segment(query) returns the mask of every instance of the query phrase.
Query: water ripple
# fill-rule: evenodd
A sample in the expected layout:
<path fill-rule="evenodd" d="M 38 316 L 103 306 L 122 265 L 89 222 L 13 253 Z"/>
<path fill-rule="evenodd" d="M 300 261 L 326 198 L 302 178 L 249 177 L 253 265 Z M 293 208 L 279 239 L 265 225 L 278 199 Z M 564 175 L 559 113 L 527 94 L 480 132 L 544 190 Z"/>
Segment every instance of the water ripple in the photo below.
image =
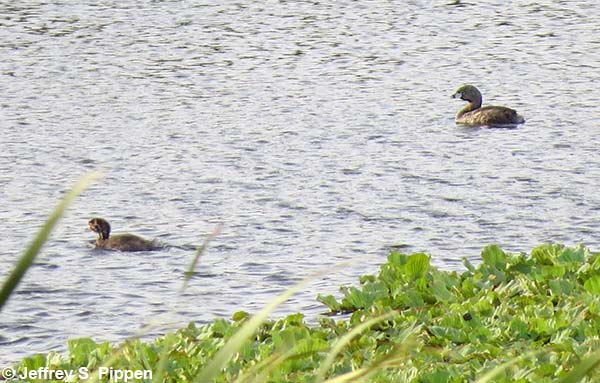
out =
<path fill-rule="evenodd" d="M 241 309 L 254 312 L 284 289 L 323 268 L 332 273 L 315 281 L 275 314 L 304 310 L 312 320 L 324 310 L 314 299 L 316 293 L 338 293 L 338 285 L 355 283 L 358 275 L 376 271 L 391 247 L 432 253 L 434 264 L 447 269 L 460 269 L 462 256 L 476 263 L 482 245 L 495 242 L 512 251 L 523 251 L 541 242 L 585 243 L 597 248 L 599 156 L 597 151 L 600 90 L 595 85 L 600 62 L 595 2 L 556 2 L 545 0 L 509 8 L 456 1 L 363 4 L 354 3 L 293 2 L 195 5 L 155 1 L 142 6 L 131 1 L 71 4 L 27 1 L 1 4 L 0 37 L 0 88 L 5 96 L 0 105 L 0 232 L 0 274 L 4 276 L 66 188 L 91 169 L 102 169 L 107 176 L 78 198 L 5 308 L 0 340 L 8 360 L 53 349 L 64 350 L 68 337 L 91 336 L 98 340 L 118 341 L 137 332 L 151 318 L 164 318 L 164 323 L 146 335 L 149 339 L 190 320 L 205 324 L 215 316 L 226 317 Z M 486 103 L 512 105 L 525 115 L 528 123 L 511 130 L 456 127 L 452 117 L 461 104 L 448 96 L 463 82 L 474 82 L 483 91 Z M 167 251 L 132 254 L 93 251 L 85 225 L 90 216 L 110 217 L 115 232 L 131 231 L 172 245 Z M 222 234 L 211 243 L 183 294 L 179 289 L 195 248 L 219 222 L 225 224 Z M 351 266 L 335 266 L 349 260 Z"/>

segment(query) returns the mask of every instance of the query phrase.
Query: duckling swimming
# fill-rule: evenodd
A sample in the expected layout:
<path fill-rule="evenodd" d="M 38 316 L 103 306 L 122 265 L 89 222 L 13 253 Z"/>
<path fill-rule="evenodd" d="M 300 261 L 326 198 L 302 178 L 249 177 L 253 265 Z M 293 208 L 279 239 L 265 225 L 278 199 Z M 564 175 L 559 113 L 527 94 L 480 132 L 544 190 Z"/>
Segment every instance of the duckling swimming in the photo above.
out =
<path fill-rule="evenodd" d="M 482 103 L 482 96 L 480 92 L 475 86 L 469 85 L 461 85 L 452 97 L 468 101 L 468 104 L 457 113 L 455 117 L 455 123 L 474 126 L 488 125 L 492 126 L 499 125 L 512 125 L 524 123 L 525 121 L 523 117 L 518 115 L 516 111 L 510 108 L 499 106 L 489 106 L 481 107 Z"/>
<path fill-rule="evenodd" d="M 88 223 L 89 229 L 99 234 L 98 238 L 95 242 L 96 248 L 97 248 L 130 252 L 137 251 L 147 251 L 160 249 L 163 247 L 153 241 L 148 240 L 132 234 L 122 234 L 110 236 L 111 227 L 107 221 L 101 218 L 93 218 Z"/>

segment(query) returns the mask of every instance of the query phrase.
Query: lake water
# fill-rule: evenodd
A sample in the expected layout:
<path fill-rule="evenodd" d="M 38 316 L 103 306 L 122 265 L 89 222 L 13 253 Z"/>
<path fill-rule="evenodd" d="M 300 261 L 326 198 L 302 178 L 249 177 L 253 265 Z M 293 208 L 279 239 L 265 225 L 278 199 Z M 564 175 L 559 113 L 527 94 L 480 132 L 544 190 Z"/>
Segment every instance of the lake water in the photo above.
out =
<path fill-rule="evenodd" d="M 192 321 L 202 323 L 243 310 L 254 312 L 287 287 L 319 271 L 328 271 L 277 311 L 278 315 L 302 310 L 311 321 L 326 309 L 314 299 L 317 293 L 336 293 L 341 284 L 357 284 L 357 276 L 377 271 L 392 245 L 404 245 L 403 252 L 429 252 L 434 264 L 445 269 L 461 269 L 461 257 L 477 262 L 482 247 L 493 242 L 510 251 L 526 251 L 546 241 L 599 248 L 600 118 L 600 4 L 586 1 L 450 1 L 301 1 L 196 2 L 192 1 L 69 1 L 0 1 L 0 277 L 4 277 L 57 201 L 85 173 L 99 169 L 106 175 L 75 202 L 0 315 L 0 362 L 7 363 L 37 352 L 64 351 L 67 339 L 84 336 L 118 342 L 136 333 L 144 323 L 157 325 L 145 335 L 148 339 Z M 461 83 L 473 83 L 483 92 L 484 102 L 516 108 L 528 121 L 515 129 L 466 128 L 454 125 L 453 116 L 464 103 L 449 97 Z M 177 246 L 161 252 L 127 253 L 94 251 L 89 242 L 95 237 L 84 229 L 92 216 L 109 218 L 115 232 L 131 232 Z M 223 230 L 206 251 L 187 289 L 181 293 L 182 276 L 194 253 L 184 247 L 198 244 L 222 221 Z"/>

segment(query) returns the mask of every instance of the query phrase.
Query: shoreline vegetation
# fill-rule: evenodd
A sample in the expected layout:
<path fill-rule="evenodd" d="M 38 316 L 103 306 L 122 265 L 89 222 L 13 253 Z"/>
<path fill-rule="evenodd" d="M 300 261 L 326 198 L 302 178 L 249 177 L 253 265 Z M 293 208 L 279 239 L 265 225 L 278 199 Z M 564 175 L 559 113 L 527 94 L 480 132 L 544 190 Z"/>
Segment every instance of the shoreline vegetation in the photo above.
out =
<path fill-rule="evenodd" d="M 85 338 L 68 340 L 68 355 L 51 352 L 27 357 L 11 368 L 4 366 L 2 380 L 13 382 L 98 382 L 119 381 L 142 382 L 281 382 L 308 383 L 377 382 L 446 383 L 528 382 L 547 383 L 600 382 L 600 268 L 600 255 L 582 246 L 570 247 L 546 244 L 534 248 L 530 253 L 508 254 L 494 244 L 482 249 L 481 262 L 476 266 L 463 259 L 464 271 L 442 271 L 431 265 L 429 255 L 422 253 L 408 255 L 393 250 L 377 274 L 361 276 L 358 286 L 341 286 L 341 300 L 331 295 L 316 297 L 333 315 L 321 317 L 316 324 L 307 324 L 301 312 L 277 319 L 267 319 L 274 308 L 304 286 L 305 281 L 282 293 L 255 315 L 239 311 L 229 319 L 219 319 L 199 327 L 193 324 L 148 342 L 132 338 L 117 345 Z M 55 209 L 7 278 L 0 291 L 0 310 L 23 277 L 52 229 L 68 205 L 94 178 L 88 176 L 76 186 Z M 198 250 L 186 274 L 191 273 L 208 241 L 219 233 L 219 226 Z M 38 372 L 34 378 L 27 372 Z"/>
<path fill-rule="evenodd" d="M 323 317 L 314 325 L 307 324 L 301 312 L 273 320 L 266 319 L 269 312 L 294 292 L 289 290 L 254 317 L 245 312 L 235 313 L 230 320 L 220 319 L 199 327 L 193 324 L 152 341 L 128 340 L 119 345 L 98 343 L 88 338 L 68 340 L 68 356 L 52 353 L 25 358 L 15 367 L 16 371 L 48 369 L 99 371 L 100 367 L 131 371 L 152 370 L 154 379 L 131 379 L 135 382 L 163 381 L 168 382 L 394 382 L 595 382 L 599 380 L 600 346 L 600 253 L 593 253 L 583 246 L 540 245 L 527 254 L 507 254 L 496 245 L 483 248 L 481 264 L 474 266 L 464 259 L 465 271 L 442 271 L 430 265 L 429 255 L 421 253 L 407 255 L 393 250 L 376 275 L 363 275 L 358 286 L 341 287 L 343 297 L 339 300 L 330 295 L 317 297 L 333 314 L 348 313 L 349 318 Z M 97 377 L 88 381 L 109 381 Z"/>

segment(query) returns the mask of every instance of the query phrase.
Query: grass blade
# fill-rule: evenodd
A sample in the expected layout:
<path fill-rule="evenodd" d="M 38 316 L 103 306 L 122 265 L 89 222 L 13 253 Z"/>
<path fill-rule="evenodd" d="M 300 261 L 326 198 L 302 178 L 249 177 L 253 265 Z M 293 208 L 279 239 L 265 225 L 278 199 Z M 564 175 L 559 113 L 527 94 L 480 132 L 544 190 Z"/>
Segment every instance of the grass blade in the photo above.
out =
<path fill-rule="evenodd" d="M 321 365 L 316 376 L 316 382 L 322 382 L 326 373 L 330 369 L 333 364 L 335 359 L 347 344 L 356 336 L 366 329 L 379 322 L 393 317 L 399 314 L 395 311 L 393 311 L 371 319 L 362 323 L 343 336 L 342 338 L 338 339 L 331 351 Z"/>
<path fill-rule="evenodd" d="M 236 379 L 235 383 L 242 383 L 263 382 L 268 381 L 268 377 L 271 372 L 281 363 L 295 354 L 293 352 L 291 349 L 282 354 L 274 353 L 274 354 L 253 366 L 247 371 L 243 371 L 245 372 Z"/>
<path fill-rule="evenodd" d="M 196 377 L 193 382 L 196 383 L 205 383 L 212 382 L 213 380 L 227 364 L 229 360 L 255 332 L 258 328 L 266 319 L 269 314 L 278 306 L 287 300 L 291 296 L 302 288 L 315 278 L 325 273 L 325 272 L 306 278 L 301 282 L 285 291 L 266 305 L 259 313 L 255 315 L 244 324 L 215 355 L 213 359 L 208 363 Z"/>
<path fill-rule="evenodd" d="M 537 354 L 544 352 L 544 350 L 538 350 L 536 351 L 529 352 L 522 355 L 509 360 L 506 362 L 496 367 L 489 371 L 474 382 L 475 383 L 489 383 L 493 381 L 497 376 L 512 366 L 516 364 L 522 360 L 529 358 Z"/>
<path fill-rule="evenodd" d="M 575 383 L 580 381 L 591 371 L 600 365 L 600 351 L 596 351 L 576 366 L 566 375 L 556 383 Z"/>
<path fill-rule="evenodd" d="M 189 281 L 193 275 L 195 269 L 201 255 L 202 255 L 210 241 L 220 234 L 221 230 L 222 230 L 223 224 L 218 224 L 213 231 L 205 240 L 202 244 L 197 250 L 193 259 L 188 269 L 184 274 L 184 280 L 181 289 L 181 291 L 185 290 Z"/>
<path fill-rule="evenodd" d="M 363 381 L 373 374 L 383 369 L 392 367 L 395 368 L 399 367 L 404 361 L 404 355 L 408 349 L 414 346 L 414 339 L 410 336 L 403 341 L 403 342 L 396 346 L 394 351 L 369 366 L 365 367 L 340 375 L 333 377 L 323 382 L 326 383 L 341 383 Z"/>
<path fill-rule="evenodd" d="M 166 371 L 167 365 L 169 361 L 168 355 L 172 347 L 175 343 L 175 338 L 167 336 L 163 345 L 160 351 L 159 357 L 159 361 L 157 366 L 156 371 L 153 377 L 153 381 L 158 382 L 164 382 L 165 373 Z"/>
<path fill-rule="evenodd" d="M 0 311 L 31 265 L 57 223 L 73 200 L 95 180 L 99 177 L 99 173 L 90 173 L 77 182 L 75 186 L 71 189 L 55 208 L 40 230 L 34 238 L 18 261 L 15 267 L 6 279 L 0 291 Z"/>

